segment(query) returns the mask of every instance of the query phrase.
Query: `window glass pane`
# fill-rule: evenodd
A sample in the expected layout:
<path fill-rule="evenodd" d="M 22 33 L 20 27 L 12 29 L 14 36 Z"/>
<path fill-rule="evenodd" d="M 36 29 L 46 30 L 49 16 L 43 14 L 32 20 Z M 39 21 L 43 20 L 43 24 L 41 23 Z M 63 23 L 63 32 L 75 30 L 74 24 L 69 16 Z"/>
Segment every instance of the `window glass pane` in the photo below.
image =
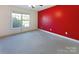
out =
<path fill-rule="evenodd" d="M 13 23 L 13 28 L 20 27 L 22 26 L 21 18 L 21 14 L 12 13 L 12 17 Z"/>
<path fill-rule="evenodd" d="M 13 22 L 13 28 L 20 27 L 21 27 L 22 23 L 21 25 L 21 20 L 18 20 L 14 19 Z"/>
<path fill-rule="evenodd" d="M 21 14 L 16 14 L 16 16 L 17 20 L 21 20 Z"/>
<path fill-rule="evenodd" d="M 18 19 L 16 20 L 21 20 L 21 14 L 13 13 L 12 12 L 12 17 Z"/>
<path fill-rule="evenodd" d="M 23 28 L 24 27 L 29 27 L 29 25 L 30 21 L 22 21 Z"/>
<path fill-rule="evenodd" d="M 23 20 L 30 20 L 30 15 L 27 15 L 23 14 L 22 17 Z"/>

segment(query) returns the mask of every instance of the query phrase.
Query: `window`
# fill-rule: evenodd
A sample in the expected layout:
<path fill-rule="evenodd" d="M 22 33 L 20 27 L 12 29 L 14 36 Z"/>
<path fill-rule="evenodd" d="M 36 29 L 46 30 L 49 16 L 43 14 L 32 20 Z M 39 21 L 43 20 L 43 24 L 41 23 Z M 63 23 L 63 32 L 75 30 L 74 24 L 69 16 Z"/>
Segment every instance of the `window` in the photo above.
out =
<path fill-rule="evenodd" d="M 29 27 L 30 24 L 28 23 L 30 23 L 29 18 L 30 20 L 30 16 L 28 15 L 23 14 L 22 17 L 22 26 L 25 27 Z"/>
<path fill-rule="evenodd" d="M 30 15 L 26 14 L 24 14 L 12 13 L 12 26 L 13 28 L 24 27 L 29 27 L 30 25 Z"/>

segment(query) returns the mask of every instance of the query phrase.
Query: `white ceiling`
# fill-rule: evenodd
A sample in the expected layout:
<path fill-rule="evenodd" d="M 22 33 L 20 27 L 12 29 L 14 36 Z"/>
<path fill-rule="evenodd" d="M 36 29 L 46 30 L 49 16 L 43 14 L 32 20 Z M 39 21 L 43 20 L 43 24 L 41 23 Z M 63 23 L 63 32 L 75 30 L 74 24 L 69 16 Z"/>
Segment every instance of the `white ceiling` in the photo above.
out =
<path fill-rule="evenodd" d="M 39 11 L 53 6 L 55 5 L 44 5 L 42 6 L 36 5 L 35 8 L 30 7 L 27 5 L 14 5 L 14 6 L 26 9 L 31 10 Z"/>

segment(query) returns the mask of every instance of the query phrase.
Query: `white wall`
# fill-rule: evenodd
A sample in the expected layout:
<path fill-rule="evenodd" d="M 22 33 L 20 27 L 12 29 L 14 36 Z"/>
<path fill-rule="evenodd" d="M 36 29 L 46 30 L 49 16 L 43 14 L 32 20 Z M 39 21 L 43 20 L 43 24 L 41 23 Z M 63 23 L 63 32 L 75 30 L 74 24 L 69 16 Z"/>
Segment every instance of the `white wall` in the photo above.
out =
<path fill-rule="evenodd" d="M 8 6 L 4 5 L 6 6 L 0 6 L 0 37 L 3 36 L 9 35 L 12 34 L 21 32 L 21 29 L 20 28 L 16 29 L 12 29 L 11 26 L 11 13 L 14 12 L 24 13 L 32 15 L 31 16 L 31 20 L 30 18 L 31 21 L 30 26 L 31 27 L 22 29 L 22 33 L 23 31 L 27 31 L 37 29 L 37 12 L 32 10 L 28 10 L 17 7 L 13 6 Z"/>

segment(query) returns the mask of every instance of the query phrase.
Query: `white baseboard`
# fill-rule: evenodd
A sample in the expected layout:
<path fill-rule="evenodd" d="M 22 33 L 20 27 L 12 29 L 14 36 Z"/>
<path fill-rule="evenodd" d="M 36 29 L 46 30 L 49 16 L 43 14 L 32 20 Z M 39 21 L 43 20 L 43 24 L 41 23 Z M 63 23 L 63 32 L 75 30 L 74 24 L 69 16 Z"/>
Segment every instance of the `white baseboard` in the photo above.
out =
<path fill-rule="evenodd" d="M 54 35 L 64 39 L 72 40 L 73 41 L 79 43 L 79 41 L 78 40 L 67 37 L 54 33 L 52 33 L 48 31 L 40 29 L 39 30 L 53 35 Z"/>

